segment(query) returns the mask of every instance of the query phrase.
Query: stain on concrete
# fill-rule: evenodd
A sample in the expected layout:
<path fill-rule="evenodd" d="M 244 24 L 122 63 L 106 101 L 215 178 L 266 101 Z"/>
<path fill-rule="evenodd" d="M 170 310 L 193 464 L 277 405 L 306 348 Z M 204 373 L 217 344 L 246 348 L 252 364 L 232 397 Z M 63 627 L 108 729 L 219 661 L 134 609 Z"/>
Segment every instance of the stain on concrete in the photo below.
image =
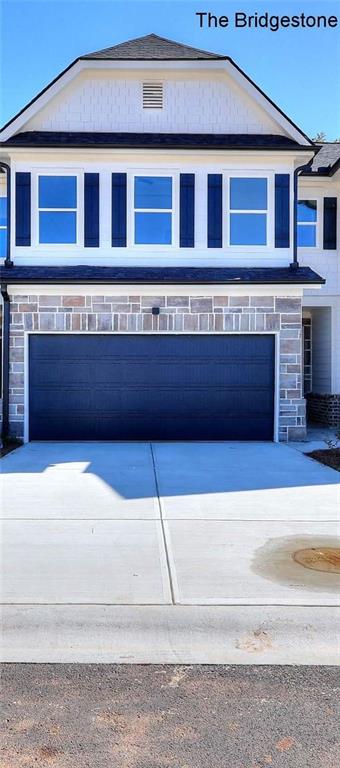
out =
<path fill-rule="evenodd" d="M 317 571 L 340 574 L 340 548 L 322 547 L 313 547 L 313 548 L 298 550 L 293 557 L 294 561 L 306 568 Z"/>
<path fill-rule="evenodd" d="M 235 647 L 241 650 L 247 651 L 250 653 L 257 653 L 262 652 L 266 650 L 272 649 L 273 645 L 272 640 L 270 636 L 264 629 L 258 628 L 236 641 Z"/>
<path fill-rule="evenodd" d="M 293 558 L 298 551 L 309 549 L 321 549 L 328 548 L 335 549 L 340 547 L 340 539 L 332 536 L 312 535 L 303 535 L 271 539 L 264 545 L 256 550 L 251 565 L 253 572 L 265 579 L 286 586 L 292 586 L 295 590 L 301 588 L 301 592 L 305 591 L 319 593 L 327 592 L 336 594 L 340 594 L 340 573 L 317 571 L 305 568 Z"/>

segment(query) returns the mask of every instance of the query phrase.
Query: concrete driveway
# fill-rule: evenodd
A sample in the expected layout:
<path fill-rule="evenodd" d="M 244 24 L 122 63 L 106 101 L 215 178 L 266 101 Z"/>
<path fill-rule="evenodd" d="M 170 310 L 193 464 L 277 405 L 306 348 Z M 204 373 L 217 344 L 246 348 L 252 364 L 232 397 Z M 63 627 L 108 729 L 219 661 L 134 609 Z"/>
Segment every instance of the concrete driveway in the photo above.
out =
<path fill-rule="evenodd" d="M 333 546 L 340 534 L 339 525 L 340 494 L 338 473 L 311 460 L 292 447 L 267 443 L 30 443 L 7 455 L 1 463 L 3 531 L 2 603 L 27 604 L 167 605 L 174 603 L 185 605 L 335 605 L 338 601 L 340 576 L 309 570 L 294 562 L 292 555 L 298 549 L 323 545 Z"/>

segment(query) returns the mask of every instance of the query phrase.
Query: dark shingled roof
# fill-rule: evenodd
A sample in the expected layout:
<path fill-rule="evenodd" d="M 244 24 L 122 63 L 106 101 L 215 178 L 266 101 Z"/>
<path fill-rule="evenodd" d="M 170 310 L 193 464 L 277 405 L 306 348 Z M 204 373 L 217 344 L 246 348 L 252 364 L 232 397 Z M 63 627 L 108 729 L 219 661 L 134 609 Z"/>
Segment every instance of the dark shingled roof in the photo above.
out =
<path fill-rule="evenodd" d="M 80 59 L 119 60 L 204 60 L 211 59 L 218 60 L 227 58 L 226 56 L 202 50 L 164 38 L 153 33 L 145 36 L 134 39 L 91 53 L 81 56 Z"/>
<path fill-rule="evenodd" d="M 131 133 L 82 132 L 64 132 L 30 131 L 20 133 L 3 142 L 0 146 L 79 147 L 117 148 L 186 149 L 261 149 L 306 150 L 306 147 L 285 136 L 268 134 L 223 134 Z"/>
<path fill-rule="evenodd" d="M 55 283 L 70 284 L 74 283 L 121 284 L 212 284 L 323 284 L 325 280 L 308 267 L 290 268 L 257 268 L 240 267 L 236 268 L 222 267 L 161 267 L 109 266 L 105 267 L 80 265 L 78 266 L 24 266 L 2 267 L 0 271 L 0 280 L 8 284 L 29 283 Z"/>
<path fill-rule="evenodd" d="M 340 164 L 340 142 L 329 142 L 331 143 L 315 144 L 319 148 L 319 152 L 315 156 L 312 162 L 310 171 L 302 173 L 305 175 L 315 174 L 327 176 L 332 175 Z"/>

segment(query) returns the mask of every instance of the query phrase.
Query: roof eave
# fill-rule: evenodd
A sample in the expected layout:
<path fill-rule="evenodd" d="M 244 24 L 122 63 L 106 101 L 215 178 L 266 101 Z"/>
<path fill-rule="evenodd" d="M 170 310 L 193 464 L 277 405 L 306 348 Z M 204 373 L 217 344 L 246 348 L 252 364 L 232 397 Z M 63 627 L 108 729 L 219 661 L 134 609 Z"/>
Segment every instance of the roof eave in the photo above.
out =
<path fill-rule="evenodd" d="M 140 57 L 133 59 L 130 57 L 108 57 L 88 56 L 80 56 L 78 60 L 89 61 L 114 61 L 118 62 L 123 61 L 132 61 L 136 62 L 141 61 L 147 61 L 152 63 L 166 61 L 203 61 L 208 64 L 211 61 L 223 61 L 228 60 L 229 57 L 224 56 L 208 57 L 199 56 L 195 57 L 149 57 Z"/>
<path fill-rule="evenodd" d="M 103 144 L 91 143 L 81 144 L 59 143 L 29 143 L 25 144 L 11 143 L 7 141 L 0 144 L 0 148 L 5 149 L 9 148 L 20 149 L 40 148 L 47 149 L 69 148 L 70 149 L 120 149 L 163 150 L 167 149 L 196 151 L 194 150 L 219 151 L 240 151 L 244 152 L 248 151 L 255 152 L 253 151 L 280 152 L 289 152 L 293 153 L 298 152 L 315 152 L 314 148 L 303 145 L 278 147 L 271 145 L 264 146 L 252 145 L 247 146 L 237 145 L 231 145 L 227 146 L 223 145 L 208 146 L 205 144 L 192 146 L 185 144 L 165 144 L 160 145 L 142 144 L 119 144 L 111 143 Z"/>
<path fill-rule="evenodd" d="M 161 286 L 166 285 L 235 285 L 249 286 L 256 285 L 288 285 L 292 286 L 297 285 L 302 286 L 307 288 L 311 286 L 325 284 L 326 280 L 320 277 L 318 280 L 302 281 L 297 281 L 282 280 L 278 281 L 268 280 L 251 281 L 239 280 L 202 280 L 197 281 L 191 280 L 175 280 L 163 281 L 150 279 L 146 280 L 136 279 L 132 280 L 126 279 L 122 280 L 110 279 L 79 278 L 75 279 L 63 279 L 57 278 L 53 279 L 39 278 L 20 278 L 10 279 L 4 278 L 4 282 L 9 285 L 33 284 L 44 285 L 70 285 L 74 284 L 85 285 L 157 285 Z"/>
<path fill-rule="evenodd" d="M 162 278 L 158 277 L 153 278 L 150 274 L 143 278 L 135 275 L 130 277 L 126 275 L 122 278 L 117 278 L 106 275 L 102 277 L 73 275 L 68 277 L 56 275 L 51 277 L 47 275 L 39 276 L 33 275 L 29 276 L 21 275 L 11 277 L 11 269 L 4 269 L 1 275 L 1 281 L 7 285 L 22 284 L 55 285 L 70 285 L 74 284 L 85 285 L 195 285 L 240 285 L 244 286 L 261 285 L 281 285 L 300 286 L 323 285 L 327 281 L 314 271 L 313 278 L 307 279 L 305 275 L 297 278 L 296 273 L 292 274 L 293 279 L 282 278 L 278 279 L 259 277 L 245 278 L 239 277 L 220 279 L 213 277 L 204 277 L 200 275 L 195 278 L 182 276 L 178 278 L 170 275 Z"/>

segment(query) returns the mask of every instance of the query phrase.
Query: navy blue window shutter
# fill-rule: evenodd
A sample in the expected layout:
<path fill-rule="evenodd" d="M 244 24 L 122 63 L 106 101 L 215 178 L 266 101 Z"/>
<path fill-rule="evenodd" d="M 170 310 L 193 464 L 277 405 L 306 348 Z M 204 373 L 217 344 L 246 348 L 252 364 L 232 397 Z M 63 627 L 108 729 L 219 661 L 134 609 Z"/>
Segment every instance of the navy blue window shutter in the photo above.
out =
<path fill-rule="evenodd" d="M 324 208 L 323 231 L 323 248 L 327 250 L 332 250 L 336 249 L 337 245 L 337 197 L 324 197 Z"/>
<path fill-rule="evenodd" d="M 85 173 L 84 178 L 84 247 L 99 247 L 99 173 Z"/>
<path fill-rule="evenodd" d="M 195 178 L 194 174 L 180 174 L 180 247 L 194 247 L 195 243 L 194 226 L 195 228 Z"/>
<path fill-rule="evenodd" d="M 222 248 L 222 174 L 208 174 L 208 248 Z"/>
<path fill-rule="evenodd" d="M 112 176 L 112 247 L 125 247 L 127 239 L 127 174 L 123 173 L 114 173 Z"/>
<path fill-rule="evenodd" d="M 275 174 L 275 248 L 289 248 L 290 242 L 290 174 Z"/>
<path fill-rule="evenodd" d="M 31 174 L 28 172 L 17 172 L 15 176 L 16 197 L 15 204 L 15 210 L 16 222 L 15 231 L 16 235 L 15 240 L 17 246 L 31 246 Z"/>

